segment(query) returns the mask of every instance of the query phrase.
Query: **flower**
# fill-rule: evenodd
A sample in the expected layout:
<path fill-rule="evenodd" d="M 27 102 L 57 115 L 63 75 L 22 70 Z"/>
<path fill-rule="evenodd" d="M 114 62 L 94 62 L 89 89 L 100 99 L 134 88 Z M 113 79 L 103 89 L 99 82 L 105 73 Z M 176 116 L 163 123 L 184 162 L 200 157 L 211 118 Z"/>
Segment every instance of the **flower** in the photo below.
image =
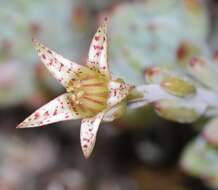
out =
<path fill-rule="evenodd" d="M 98 29 L 92 40 L 90 47 L 86 66 L 83 66 L 68 60 L 46 47 L 35 39 L 33 39 L 35 46 L 42 61 L 55 78 L 65 87 L 67 92 L 59 96 L 37 110 L 20 124 L 19 124 L 17 128 L 23 128 L 43 126 L 44 125 L 61 121 L 75 119 L 82 119 L 81 126 L 80 136 L 82 149 L 85 157 L 88 158 L 92 152 L 94 146 L 99 125 L 102 120 L 114 120 L 116 117 L 117 110 L 122 102 L 127 96 L 132 86 L 118 79 L 116 80 L 112 79 L 107 61 L 107 50 L 108 48 L 106 24 L 104 22 Z"/>
<path fill-rule="evenodd" d="M 209 144 L 213 144 L 214 146 L 218 147 L 218 143 L 217 139 L 218 135 L 217 127 L 218 121 L 218 89 L 217 85 L 218 77 L 218 66 L 215 59 L 215 58 L 208 57 L 210 58 L 193 57 L 187 66 L 187 69 L 188 73 L 200 83 L 200 87 L 203 88 L 208 89 L 208 92 L 209 90 L 211 94 L 213 93 L 215 97 L 216 95 L 216 101 L 215 99 L 213 100 L 212 98 L 211 104 L 208 104 L 207 109 L 207 110 L 204 115 L 210 118 L 211 118 L 208 123 L 207 122 L 201 134 Z M 209 96 L 205 96 L 204 99 L 208 99 L 209 101 Z"/>

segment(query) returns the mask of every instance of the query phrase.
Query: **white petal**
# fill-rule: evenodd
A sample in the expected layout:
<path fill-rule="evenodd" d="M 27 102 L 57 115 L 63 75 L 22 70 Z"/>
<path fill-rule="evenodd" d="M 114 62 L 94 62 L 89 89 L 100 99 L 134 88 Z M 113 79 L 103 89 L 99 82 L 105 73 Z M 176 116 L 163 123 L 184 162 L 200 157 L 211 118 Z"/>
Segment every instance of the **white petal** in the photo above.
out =
<path fill-rule="evenodd" d="M 88 57 L 88 61 L 87 65 L 92 68 L 96 68 L 98 70 L 103 74 L 109 77 L 110 77 L 110 75 L 108 63 L 107 57 L 108 49 L 107 30 L 106 25 L 104 24 L 102 24 L 98 29 L 92 40 L 91 44 L 90 45 L 89 53 Z"/>
<path fill-rule="evenodd" d="M 69 98 L 67 93 L 62 95 L 61 95 L 56 98 L 48 103 L 37 110 L 27 118 L 21 123 L 16 127 L 18 128 L 22 128 L 37 127 L 53 123 L 65 120 L 76 119 L 82 118 L 81 117 L 81 116 L 75 112 L 73 111 L 72 106 L 69 101 Z"/>
<path fill-rule="evenodd" d="M 95 144 L 97 132 L 99 127 L 99 125 L 104 115 L 104 112 L 101 112 L 95 116 L 90 118 L 83 119 L 81 125 L 80 137 L 82 150 L 84 154 L 85 158 L 88 158 L 91 154 L 93 150 Z"/>
<path fill-rule="evenodd" d="M 76 75 L 80 70 L 85 69 L 83 66 L 79 65 L 76 63 L 64 58 L 60 55 L 50 49 L 46 47 L 42 44 L 36 40 L 34 38 L 33 42 L 35 47 L 38 52 L 39 57 L 40 57 L 42 62 L 44 63 L 47 68 L 52 74 L 60 83 L 66 87 L 69 81 L 75 77 Z"/>
<path fill-rule="evenodd" d="M 126 98 L 129 93 L 129 91 L 132 87 L 132 86 L 123 82 L 114 81 L 110 81 L 108 85 L 109 91 L 110 91 L 109 96 L 107 103 L 109 107 L 113 107 L 115 105 L 119 103 L 124 99 Z"/>

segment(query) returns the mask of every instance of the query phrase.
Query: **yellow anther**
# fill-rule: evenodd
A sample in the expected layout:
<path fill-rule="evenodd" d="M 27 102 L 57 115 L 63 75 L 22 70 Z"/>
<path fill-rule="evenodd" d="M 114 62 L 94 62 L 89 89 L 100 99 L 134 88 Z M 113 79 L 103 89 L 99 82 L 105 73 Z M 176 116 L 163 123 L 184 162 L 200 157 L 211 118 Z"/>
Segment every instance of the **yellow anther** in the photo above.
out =
<path fill-rule="evenodd" d="M 80 90 L 77 94 L 77 98 L 79 98 L 83 96 L 85 92 L 82 90 Z"/>

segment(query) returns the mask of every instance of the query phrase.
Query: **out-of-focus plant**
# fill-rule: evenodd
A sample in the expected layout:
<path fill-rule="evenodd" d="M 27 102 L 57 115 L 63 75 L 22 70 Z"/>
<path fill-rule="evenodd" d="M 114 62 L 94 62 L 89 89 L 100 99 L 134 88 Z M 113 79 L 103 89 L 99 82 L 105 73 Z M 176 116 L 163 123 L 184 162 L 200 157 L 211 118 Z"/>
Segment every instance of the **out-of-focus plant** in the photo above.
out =
<path fill-rule="evenodd" d="M 48 182 L 46 190 L 61 189 L 75 190 L 76 189 L 87 190 L 88 188 L 87 182 L 85 176 L 81 171 L 73 169 L 65 169 L 67 170 L 57 172 L 53 174 L 50 181 Z"/>
<path fill-rule="evenodd" d="M 217 94 L 218 68 L 216 57 L 212 58 L 193 57 L 180 68 L 180 72 L 173 72 L 173 71 L 158 67 L 153 67 L 145 69 L 145 77 L 146 85 L 137 86 L 128 97 L 130 107 L 135 108 L 144 106 L 150 103 L 152 103 L 157 114 L 165 119 L 182 123 L 192 123 L 202 117 L 209 119 L 199 136 L 199 137 L 189 144 L 182 155 L 181 161 L 181 165 L 185 172 L 186 172 L 193 176 L 199 177 L 209 186 L 217 190 L 218 184 L 218 167 L 217 167 L 218 151 L 218 92 Z M 178 61 L 178 65 L 182 63 Z"/>
<path fill-rule="evenodd" d="M 83 51 L 86 44 L 90 29 L 89 24 L 90 17 L 88 9 L 82 1 L 58 0 L 53 1 L 49 0 L 43 1 L 36 1 L 17 0 L 13 1 L 0 1 L 0 20 L 1 24 L 0 31 L 0 63 L 1 67 L 0 86 L 0 106 L 16 105 L 30 98 L 33 103 L 34 101 L 34 97 L 42 91 L 42 85 L 46 86 L 51 91 L 57 91 L 61 89 L 56 82 L 49 77 L 47 72 L 41 68 L 36 58 L 31 51 L 32 44 L 30 42 L 31 36 L 36 36 L 47 40 L 54 47 L 66 53 L 69 57 L 73 57 L 76 59 L 80 59 L 83 55 Z"/>
<path fill-rule="evenodd" d="M 202 136 L 199 136 L 191 142 L 189 143 L 185 149 L 181 158 L 180 164 L 183 171 L 187 173 L 192 176 L 200 178 L 206 185 L 214 189 L 217 189 L 218 185 L 218 164 L 217 160 L 218 156 L 218 152 L 217 147 L 214 146 L 208 143 L 206 139 Z"/>
<path fill-rule="evenodd" d="M 217 74 L 218 69 L 216 63 L 209 63 L 209 61 L 201 58 L 193 57 L 187 65 L 187 74 L 185 75 L 183 74 L 173 73 L 168 70 L 156 67 L 149 68 L 145 70 L 145 75 L 146 83 L 149 83 L 149 85 L 140 86 L 136 87 L 138 91 L 142 91 L 143 95 L 141 99 L 139 97 L 138 105 L 143 104 L 142 100 L 144 99 L 144 104 L 150 102 L 154 102 L 156 112 L 164 118 L 179 122 L 186 123 L 192 122 L 199 118 L 202 114 L 209 117 L 216 117 L 218 113 L 218 103 L 217 84 L 216 86 L 217 78 Z"/>
<path fill-rule="evenodd" d="M 208 106 L 204 114 L 205 116 L 209 117 L 209 120 L 204 127 L 202 131 L 197 139 L 190 143 L 185 150 L 181 159 L 181 165 L 184 170 L 191 175 L 202 178 L 208 186 L 217 189 L 218 185 L 218 180 L 217 176 L 218 172 L 217 162 L 218 156 L 218 151 L 217 147 L 218 143 L 218 109 L 217 105 L 218 101 L 214 99 L 215 100 L 211 99 L 213 104 Z M 218 67 L 216 59 L 216 56 L 211 60 L 199 58 L 193 58 L 190 63 L 188 67 L 188 71 L 190 75 L 194 78 L 198 80 L 200 86 L 210 91 L 215 95 L 218 96 L 218 90 L 217 86 L 218 76 Z M 204 98 L 210 98 L 205 93 Z"/>
<path fill-rule="evenodd" d="M 33 137 L 31 139 L 31 144 L 28 140 L 23 140 L 17 137 L 3 133 L 2 133 L 0 137 L 0 143 L 1 141 L 0 150 L 0 168 L 1 166 L 0 175 L 0 188 L 9 190 L 13 189 L 15 190 L 22 189 L 30 189 L 34 180 L 36 177 L 54 166 L 57 160 L 57 150 L 55 146 L 55 143 L 51 141 L 48 137 L 42 136 L 38 136 L 37 138 Z"/>
<path fill-rule="evenodd" d="M 146 68 L 145 73 L 146 85 L 137 86 L 135 96 L 139 96 L 138 100 L 133 96 L 134 101 L 130 104 L 133 108 L 143 106 L 149 103 L 153 103 L 157 114 L 166 119 L 182 123 L 191 123 L 202 117 L 209 118 L 209 122 L 205 126 L 198 139 L 201 140 L 196 140 L 190 145 L 187 148 L 184 152 L 182 159 L 182 167 L 192 175 L 201 177 L 211 186 L 217 188 L 217 168 L 215 163 L 217 159 L 218 131 L 218 90 L 217 86 L 218 76 L 218 71 L 217 58 L 216 56 L 204 58 L 200 57 L 190 57 L 195 54 L 191 45 L 187 43 L 186 45 L 182 45 L 185 53 L 183 62 L 181 62 L 181 57 L 177 57 L 178 64 L 180 64 L 180 72 L 173 72 L 169 70 L 158 67 Z M 130 95 L 129 97 L 130 103 L 132 98 Z M 209 170 L 213 167 L 213 171 Z M 141 98 L 139 95 L 141 91 Z"/>
<path fill-rule="evenodd" d="M 146 67 L 151 66 L 158 66 L 162 65 L 174 68 L 176 59 L 175 56 L 177 49 L 181 42 L 186 40 L 201 44 L 205 41 L 208 33 L 208 17 L 206 7 L 203 2 L 196 0 L 146 0 L 148 1 L 125 3 L 119 5 L 109 12 L 110 17 L 109 28 L 109 32 L 111 41 L 110 46 L 110 53 L 111 57 L 110 61 L 112 70 L 127 82 L 131 82 L 134 81 L 134 84 L 139 84 L 143 83 L 143 72 Z"/>

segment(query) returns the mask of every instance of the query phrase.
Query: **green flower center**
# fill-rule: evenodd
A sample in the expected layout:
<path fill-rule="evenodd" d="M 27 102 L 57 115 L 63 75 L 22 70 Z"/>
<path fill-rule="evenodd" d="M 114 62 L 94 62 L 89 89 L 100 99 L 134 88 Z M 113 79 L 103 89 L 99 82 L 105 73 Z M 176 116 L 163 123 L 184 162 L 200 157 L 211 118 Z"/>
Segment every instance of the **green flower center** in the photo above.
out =
<path fill-rule="evenodd" d="M 68 85 L 67 90 L 69 93 L 69 98 L 72 105 L 72 109 L 73 109 L 75 113 L 84 117 L 91 117 L 102 111 L 107 108 L 107 101 L 109 94 L 108 83 L 109 81 L 107 77 L 96 71 L 86 68 L 88 69 L 81 70 L 77 73 L 75 78 L 70 81 Z"/>

